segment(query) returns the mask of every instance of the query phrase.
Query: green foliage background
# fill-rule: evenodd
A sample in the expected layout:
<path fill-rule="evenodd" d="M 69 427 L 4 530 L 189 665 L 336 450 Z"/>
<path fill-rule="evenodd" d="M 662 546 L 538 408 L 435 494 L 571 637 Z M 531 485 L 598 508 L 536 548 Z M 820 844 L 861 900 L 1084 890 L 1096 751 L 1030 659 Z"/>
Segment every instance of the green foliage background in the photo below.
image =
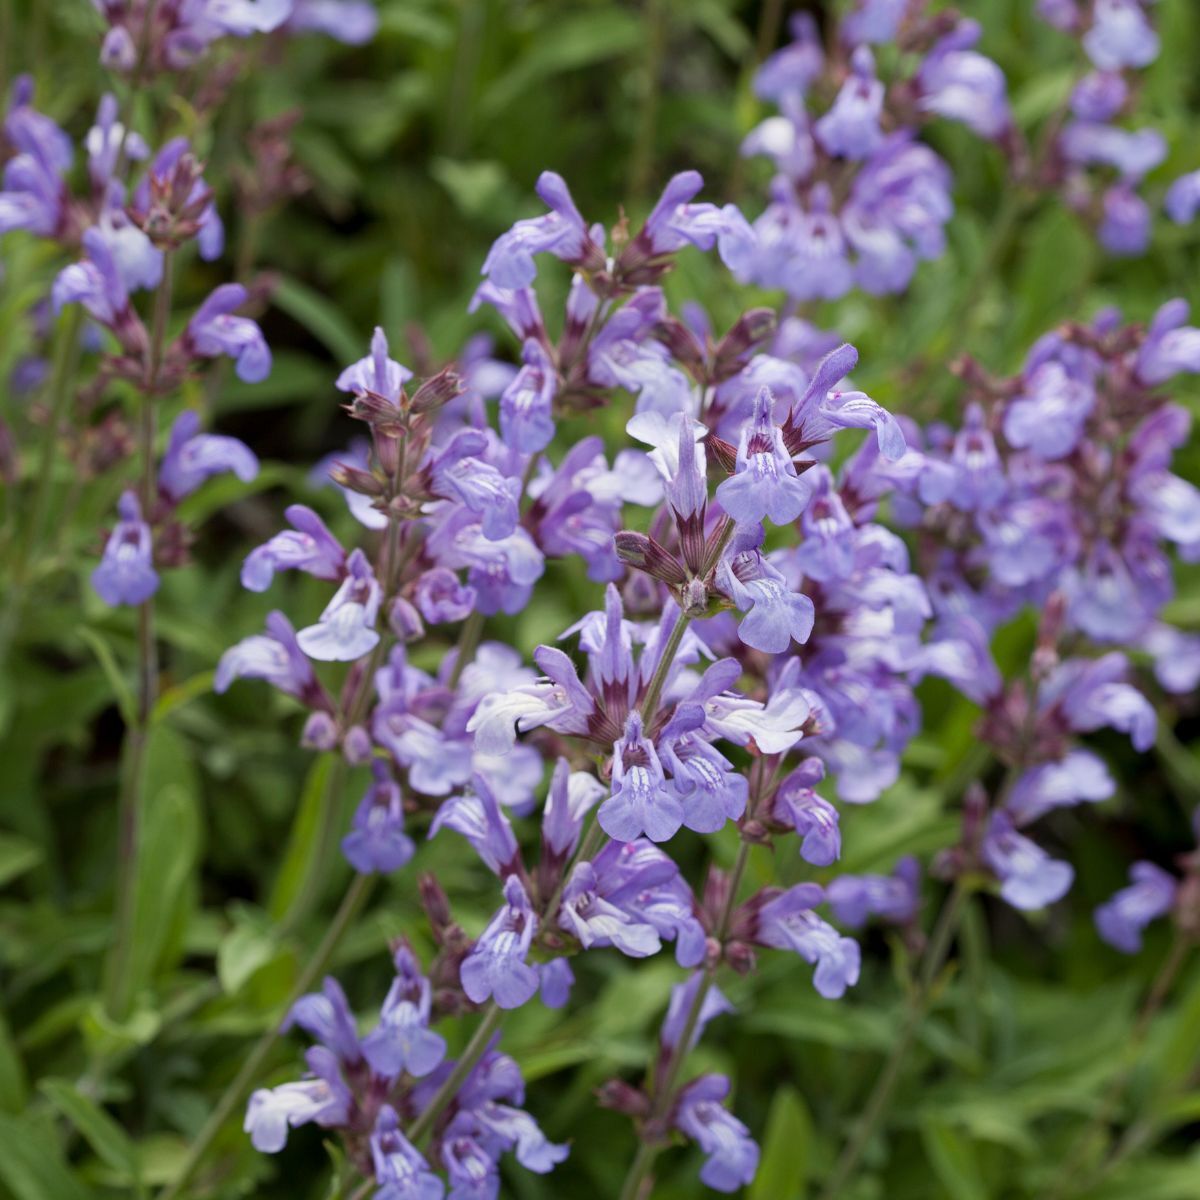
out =
<path fill-rule="evenodd" d="M 531 185 L 543 167 L 562 172 L 586 215 L 612 223 L 619 203 L 640 214 L 672 171 L 698 166 L 712 198 L 737 198 L 754 216 L 766 179 L 736 148 L 762 113 L 748 86 L 760 38 L 772 47 L 773 0 L 381 0 L 382 33 L 357 51 L 318 38 L 222 51 L 248 62 L 215 126 L 198 119 L 186 97 L 140 96 L 139 129 L 193 135 L 220 189 L 245 157 L 245 122 L 299 107 L 296 153 L 312 191 L 258 222 L 242 219 L 221 190 L 232 250 L 220 264 L 186 262 L 177 307 L 184 313 L 237 262 L 271 271 L 277 288 L 262 322 L 277 357 L 271 381 L 251 388 L 224 376 L 214 398 L 219 428 L 247 439 L 266 463 L 256 483 L 214 482 L 187 503 L 199 531 L 192 564 L 165 579 L 160 606 L 166 676 L 154 728 L 132 1018 L 114 1026 L 97 1000 L 111 923 L 120 714 L 132 690 L 132 614 L 107 609 L 86 586 L 121 479 L 75 479 L 62 463 L 53 488 L 53 528 L 0 688 L 0 1196 L 34 1200 L 143 1195 L 167 1178 L 256 1035 L 271 1024 L 348 878 L 335 846 L 364 780 L 352 777 L 343 806 L 327 804 L 323 764 L 297 748 L 297 710 L 256 683 L 213 697 L 210 674 L 220 652 L 280 606 L 300 622 L 321 609 L 324 586 L 289 576 L 264 597 L 239 590 L 241 556 L 277 527 L 284 503 L 303 496 L 352 537 L 339 501 L 309 488 L 307 467 L 348 435 L 330 381 L 383 323 L 401 360 L 445 362 L 488 319 L 465 312 L 487 245 L 515 218 L 538 210 Z M 1050 840 L 1078 866 L 1073 893 L 1042 920 L 978 898 L 854 1197 L 923 1200 L 1043 1197 L 1111 1080 L 1130 1070 L 1113 1131 L 1137 1130 L 1138 1148 L 1084 1193 L 1099 1200 L 1194 1200 L 1200 1193 L 1200 970 L 1186 967 L 1139 1055 L 1127 1056 L 1136 1010 L 1167 949 L 1168 930 L 1152 929 L 1143 954 L 1122 958 L 1098 942 L 1089 915 L 1139 856 L 1167 864 L 1191 845 L 1186 816 L 1200 800 L 1195 698 L 1163 700 L 1159 747 L 1139 758 L 1120 739 L 1097 739 L 1122 783 L 1112 802 L 1048 821 Z M 931 137 L 956 170 L 950 249 L 903 297 L 819 306 L 813 316 L 860 347 L 859 385 L 894 410 L 923 418 L 955 413 L 956 387 L 943 364 L 967 350 L 997 371 L 1013 370 L 1041 330 L 1113 303 L 1140 321 L 1171 295 L 1200 300 L 1196 232 L 1158 223 L 1152 252 L 1137 262 L 1103 260 L 1086 232 L 1053 199 L 1013 198 L 999 155 L 956 128 L 937 127 Z M 825 1175 L 900 1026 L 910 965 L 900 944 L 870 933 L 862 983 L 840 1004 L 821 1000 L 794 959 L 764 955 L 761 976 L 728 985 L 742 1015 L 714 1024 L 694 1063 L 735 1077 L 734 1109 L 764 1143 L 764 1163 L 751 1200 L 799 1200 Z M 574 1138 L 572 1158 L 552 1176 L 505 1175 L 506 1197 L 614 1196 L 633 1148 L 628 1122 L 596 1109 L 590 1090 L 612 1074 L 640 1077 L 677 970 L 666 957 L 646 963 L 591 957 L 566 1014 L 531 1006 L 507 1022 L 504 1043 L 530 1080 L 529 1105 L 553 1139 Z M 976 771 L 994 777 L 973 741 L 974 708 L 943 686 L 923 690 L 926 723 L 899 784 L 874 806 L 845 812 L 845 870 L 887 870 L 901 853 L 931 854 L 955 839 L 957 798 Z M 84 0 L 0 0 L 2 70 L 34 72 L 39 103 L 80 138 L 106 81 L 96 62 L 98 19 Z M 986 27 L 983 48 L 1006 68 L 1019 124 L 1033 137 L 1068 92 L 1078 67 L 1071 44 L 1034 20 L 1031 0 L 974 0 L 961 6 Z M 1163 55 L 1145 75 L 1144 111 L 1173 147 L 1152 188 L 1200 164 L 1200 9 L 1188 0 L 1160 0 Z M 196 1196 L 330 1197 L 331 1162 L 318 1130 L 300 1131 L 278 1159 L 256 1155 L 233 1122 L 199 1180 Z M 360 1013 L 376 1008 L 390 976 L 385 940 L 403 933 L 427 949 L 412 869 L 386 881 L 343 943 L 335 965 Z M 0 305 L 0 378 L 31 345 L 26 313 L 61 264 L 44 244 L 7 237 Z M 527 650 L 599 602 L 580 570 L 554 566 L 535 607 L 487 630 Z M 481 928 L 494 903 L 492 881 L 455 840 L 423 844 L 416 866 L 437 872 L 470 930 Z M 667 285 L 671 296 L 701 298 L 721 326 L 757 297 L 732 285 L 713 258 L 690 253 Z M 662 1200 L 699 1195 L 693 1152 L 662 1157 Z M 1007 630 L 998 655 L 1011 672 L 1030 652 L 1033 616 Z M 1200 627 L 1200 579 L 1185 574 L 1172 613 L 1185 627 Z M 802 863 L 760 855 L 750 869 L 757 881 L 800 879 Z M 263 1082 L 297 1075 L 301 1042 L 282 1039 Z M 705 860 L 699 839 L 678 843 L 691 872 Z M 624 413 L 611 411 L 605 432 L 618 445 Z M 734 841 L 716 839 L 717 858 L 732 859 Z M 1194 447 L 1180 473 L 1197 478 Z"/>

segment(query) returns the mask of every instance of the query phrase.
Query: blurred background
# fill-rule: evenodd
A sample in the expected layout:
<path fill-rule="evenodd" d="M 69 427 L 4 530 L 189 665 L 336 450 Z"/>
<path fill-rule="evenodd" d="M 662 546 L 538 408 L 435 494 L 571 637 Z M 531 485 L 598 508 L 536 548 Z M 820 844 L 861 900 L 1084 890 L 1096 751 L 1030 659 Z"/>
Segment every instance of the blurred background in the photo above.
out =
<path fill-rule="evenodd" d="M 113 478 L 78 479 L 78 521 L 57 531 L 57 553 L 0 684 L 0 1111 L 0 1196 L 36 1200 L 129 1194 L 120 1159 L 64 1134 L 48 1079 L 88 1080 L 97 1060 L 121 1062 L 101 1095 L 145 1156 L 148 1183 L 164 1177 L 285 995 L 346 880 L 335 847 L 350 812 L 323 810 L 321 769 L 297 745 L 301 720 L 286 700 L 255 683 L 211 695 L 214 662 L 277 606 L 301 621 L 323 607 L 324 585 L 290 574 L 266 598 L 241 591 L 237 572 L 246 550 L 278 529 L 284 505 L 301 498 L 353 537 L 340 497 L 311 487 L 309 468 L 352 434 L 331 381 L 383 325 L 397 357 L 422 372 L 453 360 L 472 333 L 491 332 L 502 357 L 518 357 L 509 333 L 467 307 L 490 241 L 519 217 L 542 211 L 531 189 L 541 169 L 560 171 L 589 221 L 643 215 L 671 173 L 694 166 L 706 177 L 705 199 L 737 201 L 752 220 L 764 205 L 769 166 L 739 158 L 740 140 L 767 113 L 749 86 L 756 63 L 786 40 L 786 17 L 803 7 L 823 20 L 825 5 L 725 0 L 380 0 L 380 35 L 360 49 L 317 38 L 226 43 L 186 96 L 151 91 L 136 98 L 137 127 L 151 142 L 183 132 L 196 140 L 230 236 L 224 260 L 183 266 L 177 305 L 184 312 L 227 277 L 254 283 L 276 368 L 254 387 L 219 372 L 211 386 L 218 430 L 244 438 L 265 463 L 254 485 L 223 478 L 186 502 L 199 531 L 190 566 L 167 576 L 160 596 L 168 721 L 152 747 L 154 876 L 142 882 L 162 902 L 139 942 L 139 1008 L 124 1026 L 108 1023 L 95 997 L 111 911 L 116 779 L 122 726 L 112 680 L 133 652 L 132 614 L 106 609 L 85 584 L 116 498 Z M 1200 801 L 1200 727 L 1193 698 L 1164 700 L 1158 748 L 1139 758 L 1120 737 L 1096 739 L 1122 786 L 1097 812 L 1063 812 L 1047 821 L 1051 850 L 1064 849 L 1078 868 L 1075 890 L 1048 918 L 1031 921 L 979 898 L 896 1105 L 887 1170 L 865 1172 L 856 1196 L 920 1200 L 1039 1197 L 1129 1037 L 1135 1007 L 1163 955 L 1168 930 L 1151 930 L 1144 954 L 1126 959 L 1099 943 L 1090 911 L 1118 887 L 1135 857 L 1166 864 L 1193 846 L 1185 813 Z M 1089 233 L 1053 198 L 1030 205 L 1015 224 L 1002 212 L 1006 165 L 997 150 L 943 122 L 928 137 L 954 168 L 956 212 L 945 257 L 922 265 L 908 294 L 809 306 L 806 316 L 860 348 L 856 384 L 894 411 L 925 420 L 956 413 L 957 384 L 943 365 L 968 351 L 997 373 L 1013 371 L 1040 332 L 1113 303 L 1139 321 L 1173 295 L 1200 302 L 1196 231 L 1157 223 L 1153 249 L 1140 260 L 1104 260 Z M 870 932 L 861 984 L 842 1002 L 822 1001 L 793 959 L 763 956 L 761 976 L 728 987 L 743 1015 L 715 1025 L 694 1060 L 734 1075 L 734 1109 L 765 1146 L 753 1200 L 790 1200 L 825 1173 L 901 1021 L 904 946 Z M 508 1023 L 504 1041 L 530 1081 L 529 1107 L 553 1140 L 575 1135 L 571 1158 L 551 1176 L 507 1175 L 504 1194 L 523 1199 L 616 1194 L 633 1144 L 628 1121 L 595 1108 L 591 1089 L 612 1075 L 640 1076 L 678 969 L 666 957 L 640 964 L 592 955 L 565 1014 L 530 1006 Z M 927 859 L 957 836 L 956 801 L 977 770 L 974 706 L 934 681 L 921 690 L 926 721 L 899 784 L 875 805 L 845 813 L 845 871 L 886 870 L 905 852 Z M 1153 1118 L 1151 1146 L 1093 1195 L 1114 1200 L 1200 1196 L 1200 1162 L 1190 1149 L 1200 1128 L 1200 972 L 1184 975 L 1131 1083 L 1132 1109 Z M 33 73 L 39 104 L 80 140 L 109 79 L 97 63 L 100 20 L 84 0 L 0 0 L 0 74 Z M 972 0 L 961 7 L 985 27 L 980 49 L 1004 66 L 1018 124 L 1034 140 L 1079 73 L 1074 45 L 1035 20 L 1032 0 Z M 1142 111 L 1173 149 L 1151 181 L 1194 168 L 1200 155 L 1200 7 L 1186 0 L 1160 0 L 1161 57 L 1145 72 Z M 231 1127 L 195 1195 L 326 1197 L 330 1155 L 314 1127 L 295 1133 L 285 1155 L 266 1159 Z M 391 980 L 386 939 L 403 934 L 429 949 L 411 871 L 388 879 L 344 943 L 336 965 L 358 1012 L 372 1012 Z M 0 250 L 0 380 L 35 346 L 29 311 L 61 265 L 51 246 L 8 237 Z M 551 563 L 538 606 L 487 628 L 528 651 L 601 602 L 579 564 Z M 476 932 L 492 910 L 492 881 L 458 843 L 443 837 L 420 850 Z M 666 285 L 669 296 L 699 297 L 722 327 L 764 295 L 733 285 L 714 257 L 689 253 Z M 700 1195 L 693 1151 L 662 1158 L 663 1200 Z M 1036 624 L 1032 613 L 1007 629 L 998 652 L 1002 669 L 1027 658 Z M 1200 628 L 1200 573 L 1185 573 L 1171 619 Z M 270 1078 L 296 1077 L 301 1040 L 277 1045 Z M 798 881 L 800 861 L 771 863 L 764 855 L 751 871 Z M 686 832 L 678 848 L 693 879 L 707 852 Z M 304 893 L 305 918 L 284 934 L 274 923 Z M 623 409 L 601 421 L 611 448 L 622 445 Z M 1194 445 L 1178 473 L 1200 477 Z"/>

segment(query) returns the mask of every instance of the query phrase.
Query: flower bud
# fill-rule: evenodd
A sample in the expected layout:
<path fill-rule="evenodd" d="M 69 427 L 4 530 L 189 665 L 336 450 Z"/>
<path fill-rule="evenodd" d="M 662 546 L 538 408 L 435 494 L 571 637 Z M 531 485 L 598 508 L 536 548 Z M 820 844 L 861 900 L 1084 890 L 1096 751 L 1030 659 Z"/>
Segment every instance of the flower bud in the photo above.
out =
<path fill-rule="evenodd" d="M 466 386 L 464 380 L 450 368 L 445 368 L 439 373 L 424 381 L 411 399 L 410 407 L 412 412 L 420 414 L 432 411 L 442 407 L 462 393 Z"/>
<path fill-rule="evenodd" d="M 724 947 L 724 958 L 728 965 L 739 975 L 745 975 L 750 973 L 756 968 L 756 953 L 750 945 L 741 941 L 731 941 Z"/>
<path fill-rule="evenodd" d="M 424 635 L 424 625 L 419 612 L 411 602 L 402 597 L 397 597 L 392 603 L 388 612 L 389 627 L 400 640 L 406 642 L 417 640 Z"/>
<path fill-rule="evenodd" d="M 755 308 L 744 313 L 718 344 L 715 351 L 714 380 L 720 381 L 731 377 L 743 368 L 751 352 L 774 335 L 777 324 L 775 314 L 770 308 Z"/>
<path fill-rule="evenodd" d="M 644 534 L 626 530 L 617 533 L 614 538 L 616 552 L 621 561 L 644 571 L 652 577 L 674 587 L 682 586 L 687 578 L 682 566 L 654 539 Z"/>
<path fill-rule="evenodd" d="M 632 1117 L 643 1117 L 649 1114 L 650 1108 L 648 1099 L 643 1092 L 624 1081 L 619 1079 L 609 1079 L 596 1088 L 594 1094 L 599 1106 Z"/>
<path fill-rule="evenodd" d="M 337 463 L 329 470 L 329 476 L 337 485 L 359 494 L 375 497 L 382 497 L 386 490 L 384 482 L 372 473 L 343 463 Z"/>
<path fill-rule="evenodd" d="M 709 598 L 707 589 L 703 581 L 697 578 L 691 578 L 686 584 L 680 597 L 680 606 L 686 616 L 694 617 L 706 614 Z"/>
<path fill-rule="evenodd" d="M 360 725 L 355 725 L 348 730 L 343 738 L 342 749 L 345 760 L 352 766 L 360 765 L 369 761 L 372 754 L 372 744 L 370 736 L 365 728 Z"/>
<path fill-rule="evenodd" d="M 329 751 L 336 747 L 338 739 L 337 728 L 331 716 L 325 712 L 318 711 L 311 714 L 306 722 L 301 739 L 301 744 L 304 748 L 320 751 Z"/>
<path fill-rule="evenodd" d="M 655 338 L 666 346 L 672 357 L 694 376 L 702 375 L 705 368 L 705 356 L 703 348 L 691 330 L 675 317 L 669 317 L 655 326 Z"/>

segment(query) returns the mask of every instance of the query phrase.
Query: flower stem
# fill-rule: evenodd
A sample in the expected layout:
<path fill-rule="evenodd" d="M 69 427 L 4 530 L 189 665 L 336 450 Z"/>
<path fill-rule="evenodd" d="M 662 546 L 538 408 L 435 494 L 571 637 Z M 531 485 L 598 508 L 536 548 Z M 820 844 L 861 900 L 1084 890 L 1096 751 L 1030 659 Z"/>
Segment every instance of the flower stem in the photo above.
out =
<path fill-rule="evenodd" d="M 485 1052 L 503 1017 L 503 1012 L 493 1000 L 484 1011 L 482 1019 L 452 1070 L 432 1098 L 430 1102 L 413 1123 L 405 1136 L 415 1147 L 431 1131 L 437 1119 L 454 1098 L 466 1078 Z"/>
<path fill-rule="evenodd" d="M 886 1112 L 902 1070 L 928 1008 L 934 980 L 947 955 L 971 888 L 960 878 L 954 885 L 942 908 L 922 961 L 917 987 L 911 999 L 905 1023 L 878 1077 L 854 1131 L 821 1194 L 821 1200 L 835 1200 L 853 1178 L 865 1150 Z"/>
<path fill-rule="evenodd" d="M 640 707 L 645 730 L 650 729 L 668 675 L 687 629 L 693 619 L 681 611 L 678 612 Z"/>
<path fill-rule="evenodd" d="M 656 1129 L 669 1115 L 676 1098 L 675 1093 L 708 994 L 715 982 L 717 964 L 713 962 L 708 965 L 689 1010 L 681 1034 L 660 1080 L 653 1080 L 653 1067 L 649 1073 L 652 1081 L 652 1104 L 645 1124 L 650 1135 L 642 1143 L 631 1165 L 618 1200 L 639 1200 L 662 1145 Z M 718 916 L 715 933 L 717 941 L 724 942 L 736 903 L 737 894 L 749 860 L 750 844 L 742 841 L 730 876 L 725 901 Z"/>
<path fill-rule="evenodd" d="M 281 1030 L 276 1023 L 260 1036 L 235 1077 L 226 1088 L 195 1140 L 191 1145 L 177 1176 L 159 1194 L 156 1200 L 173 1200 L 181 1194 L 229 1118 L 259 1074 Z M 286 1012 L 303 995 L 308 992 L 327 965 L 343 935 L 368 898 L 376 876 L 359 874 L 355 876 L 317 949 L 303 969 L 286 1002 Z"/>
<path fill-rule="evenodd" d="M 28 577 L 40 546 L 49 505 L 59 433 L 74 394 L 73 383 L 81 351 L 82 308 L 73 304 L 59 324 L 54 365 L 48 393 L 49 401 L 47 423 L 43 432 L 34 479 L 34 492 L 30 507 L 30 517 L 17 546 L 12 567 L 6 604 L 0 623 L 0 666 L 6 660 L 8 648 L 19 621 Z"/>
<path fill-rule="evenodd" d="M 118 807 L 117 892 L 114 944 L 107 965 L 105 984 L 105 1005 L 108 1015 L 119 1022 L 129 1015 L 135 981 L 130 970 L 136 921 L 137 891 L 148 745 L 158 685 L 158 659 L 154 625 L 154 596 L 150 597 L 137 608 L 137 705 L 132 726 L 127 731 Z M 155 454 L 156 401 L 172 298 L 173 255 L 169 250 L 163 254 L 163 276 L 155 297 L 151 334 L 146 356 L 139 417 L 140 501 L 142 519 L 151 524 L 157 495 L 157 466 Z"/>
<path fill-rule="evenodd" d="M 485 620 L 484 615 L 477 610 L 472 612 L 464 623 L 460 632 L 455 662 L 447 682 L 447 688 L 451 691 L 455 690 L 467 665 L 472 661 L 481 639 Z"/>

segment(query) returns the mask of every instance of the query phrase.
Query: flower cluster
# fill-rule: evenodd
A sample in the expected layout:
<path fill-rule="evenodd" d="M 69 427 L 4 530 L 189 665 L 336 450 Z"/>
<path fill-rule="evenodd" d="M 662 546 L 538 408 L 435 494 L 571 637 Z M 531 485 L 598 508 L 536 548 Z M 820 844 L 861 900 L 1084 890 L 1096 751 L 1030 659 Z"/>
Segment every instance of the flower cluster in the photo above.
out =
<path fill-rule="evenodd" d="M 155 0 L 92 0 L 108 27 L 101 48 L 101 62 L 110 69 L 125 73 L 143 71 L 177 71 L 194 65 L 216 41 L 226 38 L 248 38 L 257 34 L 318 32 L 350 44 L 363 44 L 375 36 L 379 19 L 372 0 L 188 0 L 160 3 Z"/>
<path fill-rule="evenodd" d="M 754 81 L 757 95 L 776 104 L 781 114 L 767 118 L 747 138 L 742 152 L 769 157 L 775 168 L 768 206 L 754 224 L 758 244 L 734 264 L 741 278 L 784 291 L 795 300 L 837 299 L 856 287 L 877 295 L 905 290 L 919 261 L 939 257 L 944 250 L 944 227 L 952 212 L 950 167 L 917 136 L 921 124 L 938 117 L 957 121 L 1014 155 L 1020 150 L 1008 106 L 1005 78 L 997 65 L 974 48 L 982 33 L 978 24 L 947 12 L 926 16 L 923 4 L 879 3 L 863 0 L 842 24 L 827 52 L 811 15 L 802 13 L 792 19 L 793 43 L 766 60 Z M 904 52 L 911 69 L 887 83 L 876 74 L 876 52 L 892 44 Z"/>

